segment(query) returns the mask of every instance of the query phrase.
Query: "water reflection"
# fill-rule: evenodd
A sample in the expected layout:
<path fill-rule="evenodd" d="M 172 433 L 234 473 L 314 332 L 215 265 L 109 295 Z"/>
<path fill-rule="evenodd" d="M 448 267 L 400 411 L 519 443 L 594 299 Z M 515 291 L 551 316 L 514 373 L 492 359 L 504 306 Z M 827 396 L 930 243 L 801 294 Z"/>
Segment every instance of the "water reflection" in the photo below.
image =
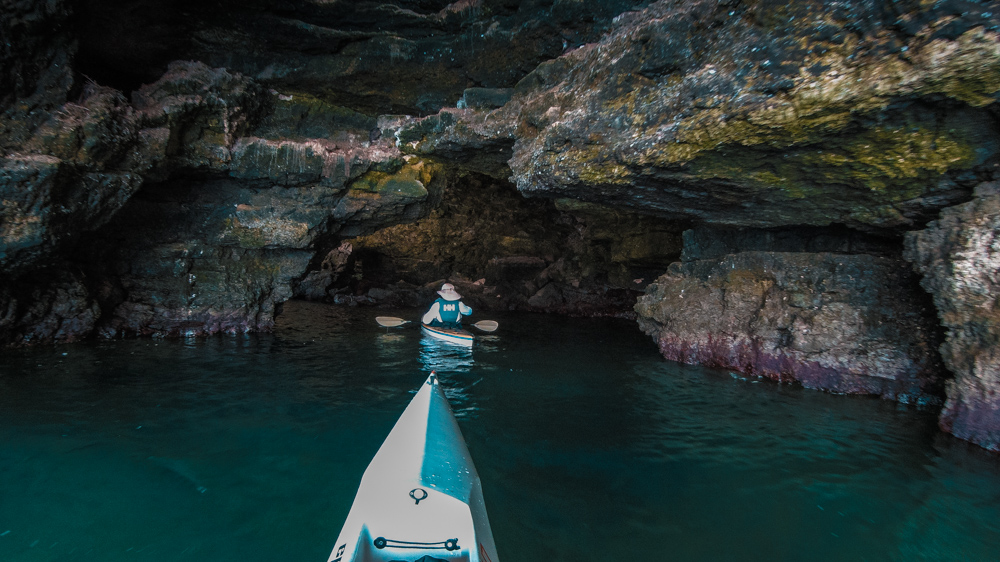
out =
<path fill-rule="evenodd" d="M 422 334 L 420 349 L 420 360 L 425 372 L 436 371 L 440 373 L 468 373 L 474 364 L 472 348 L 447 342 Z"/>
<path fill-rule="evenodd" d="M 397 332 L 379 334 L 376 339 L 376 348 L 379 359 L 379 366 L 384 369 L 399 368 L 406 363 L 411 353 L 412 344 L 409 344 L 407 335 Z"/>

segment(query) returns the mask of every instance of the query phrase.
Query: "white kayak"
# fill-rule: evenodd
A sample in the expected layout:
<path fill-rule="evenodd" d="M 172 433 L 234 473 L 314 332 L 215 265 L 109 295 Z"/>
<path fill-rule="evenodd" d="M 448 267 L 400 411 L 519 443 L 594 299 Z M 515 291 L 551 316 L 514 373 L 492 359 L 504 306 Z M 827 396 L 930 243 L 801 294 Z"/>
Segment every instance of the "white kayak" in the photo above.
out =
<path fill-rule="evenodd" d="M 456 329 L 432 326 L 421 323 L 422 332 L 431 337 L 459 345 L 472 346 L 474 341 L 474 334 L 465 330 L 460 328 Z"/>
<path fill-rule="evenodd" d="M 486 510 L 479 477 L 447 399 L 439 385 L 436 375 L 432 372 L 402 414 L 364 473 L 356 497 L 328 562 L 499 562 Z"/>

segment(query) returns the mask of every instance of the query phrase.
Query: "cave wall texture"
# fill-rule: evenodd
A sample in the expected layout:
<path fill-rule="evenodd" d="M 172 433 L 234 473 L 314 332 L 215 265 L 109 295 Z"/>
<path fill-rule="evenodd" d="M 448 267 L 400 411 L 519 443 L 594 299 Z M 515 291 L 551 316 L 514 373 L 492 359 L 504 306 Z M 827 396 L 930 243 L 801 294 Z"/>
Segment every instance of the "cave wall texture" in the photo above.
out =
<path fill-rule="evenodd" d="M 242 0 L 0 0 L 0 343 L 18 345 L 131 335 L 168 335 L 267 330 L 286 299 L 305 298 L 354 305 L 423 306 L 439 283 L 450 279 L 478 308 L 634 317 L 667 359 L 721 367 L 834 392 L 868 394 L 942 409 L 941 429 L 993 451 L 1000 450 L 1000 363 L 994 235 L 1000 227 L 1000 2 L 964 0 L 659 0 L 384 0 Z"/>

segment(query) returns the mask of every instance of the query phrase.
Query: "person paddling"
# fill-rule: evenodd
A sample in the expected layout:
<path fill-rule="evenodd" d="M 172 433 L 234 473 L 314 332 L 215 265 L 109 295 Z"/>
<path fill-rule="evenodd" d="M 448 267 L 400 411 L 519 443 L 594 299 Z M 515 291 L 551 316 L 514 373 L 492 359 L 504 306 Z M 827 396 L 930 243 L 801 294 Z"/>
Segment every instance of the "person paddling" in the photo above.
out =
<path fill-rule="evenodd" d="M 469 307 L 461 302 L 461 296 L 451 283 L 445 283 L 437 293 L 441 296 L 431 304 L 431 308 L 422 317 L 422 323 L 435 327 L 445 327 L 455 329 L 461 329 L 461 317 L 471 315 L 474 311 Z"/>

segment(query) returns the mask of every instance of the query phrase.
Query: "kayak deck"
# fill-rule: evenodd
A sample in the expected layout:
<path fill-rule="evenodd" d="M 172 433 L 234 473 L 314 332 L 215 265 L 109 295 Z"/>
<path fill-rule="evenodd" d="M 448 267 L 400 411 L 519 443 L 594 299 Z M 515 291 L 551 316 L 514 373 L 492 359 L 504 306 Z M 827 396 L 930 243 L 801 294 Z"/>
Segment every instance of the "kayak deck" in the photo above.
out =
<path fill-rule="evenodd" d="M 455 329 L 433 326 L 421 323 L 421 331 L 431 337 L 456 344 L 469 346 L 473 345 L 475 335 L 461 328 Z"/>
<path fill-rule="evenodd" d="M 419 559 L 426 556 L 428 561 L 498 562 L 496 550 L 485 506 L 479 477 L 446 397 L 438 384 L 436 376 L 433 372 L 411 401 L 366 469 L 350 512 L 328 562 L 384 562 Z"/>

